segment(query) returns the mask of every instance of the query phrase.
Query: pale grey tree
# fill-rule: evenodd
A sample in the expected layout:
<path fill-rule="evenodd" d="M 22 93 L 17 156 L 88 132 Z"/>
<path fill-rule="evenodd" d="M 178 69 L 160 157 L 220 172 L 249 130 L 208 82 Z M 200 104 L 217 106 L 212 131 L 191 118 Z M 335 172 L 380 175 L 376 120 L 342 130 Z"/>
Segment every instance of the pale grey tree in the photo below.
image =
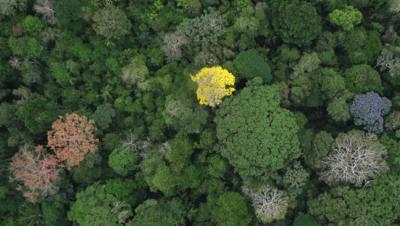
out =
<path fill-rule="evenodd" d="M 384 158 L 386 154 L 385 146 L 379 143 L 378 137 L 374 134 L 357 130 L 353 130 L 347 133 L 342 133 L 338 135 L 333 146 L 331 153 L 326 157 L 321 160 L 321 164 L 320 179 L 329 185 L 333 185 L 342 183 L 345 184 L 352 184 L 356 186 L 362 186 L 374 178 L 388 170 L 388 167 Z"/>

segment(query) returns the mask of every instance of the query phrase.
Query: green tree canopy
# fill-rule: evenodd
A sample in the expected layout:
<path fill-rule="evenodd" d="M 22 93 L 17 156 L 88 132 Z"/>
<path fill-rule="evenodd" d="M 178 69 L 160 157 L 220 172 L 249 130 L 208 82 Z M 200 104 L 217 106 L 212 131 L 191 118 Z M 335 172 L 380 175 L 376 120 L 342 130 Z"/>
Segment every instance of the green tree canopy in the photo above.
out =
<path fill-rule="evenodd" d="M 259 77 L 263 78 L 264 81 L 269 82 L 272 80 L 272 76 L 270 67 L 263 56 L 257 51 L 257 50 L 254 49 L 246 51 L 239 53 L 233 62 L 235 67 L 237 69 L 239 73 L 238 75 L 243 78 L 250 80 L 255 77 Z"/>
<path fill-rule="evenodd" d="M 234 192 L 226 192 L 221 195 L 216 201 L 215 209 L 212 213 L 214 220 L 218 226 L 245 226 L 250 225 L 251 219 L 249 213 L 249 209 L 247 205 L 246 200 L 240 193 Z"/>
<path fill-rule="evenodd" d="M 183 204 L 177 200 L 173 200 L 169 201 L 165 200 L 158 201 L 160 200 L 149 199 L 144 202 L 138 206 L 135 210 L 135 216 L 133 220 L 132 225 L 137 226 L 158 226 L 162 225 L 167 226 L 181 226 L 185 225 L 185 212 Z"/>
<path fill-rule="evenodd" d="M 337 9 L 333 11 L 328 15 L 329 17 L 330 22 L 341 27 L 346 31 L 349 31 L 353 29 L 355 24 L 356 25 L 362 22 L 361 21 L 363 17 L 362 13 L 357 9 L 352 6 L 347 6 L 343 9 Z"/>
<path fill-rule="evenodd" d="M 372 186 L 365 188 L 353 189 L 347 186 L 343 187 L 336 187 L 308 202 L 309 210 L 310 214 L 314 216 L 326 225 L 342 225 L 369 226 L 394 225 L 400 210 L 400 179 L 391 175 L 386 177 L 382 177 L 373 182 Z"/>
<path fill-rule="evenodd" d="M 96 34 L 101 35 L 108 39 L 116 39 L 120 38 L 128 33 L 132 25 L 123 10 L 119 8 L 112 6 L 108 6 L 98 10 L 93 16 L 93 29 L 95 30 Z"/>
<path fill-rule="evenodd" d="M 260 176 L 266 173 L 277 170 L 285 166 L 287 162 L 296 158 L 301 154 L 300 143 L 297 134 L 299 129 L 296 123 L 293 113 L 285 109 L 280 107 L 280 101 L 278 88 L 274 86 L 256 86 L 244 88 L 238 95 L 226 99 L 217 111 L 216 121 L 217 125 L 217 137 L 221 145 L 221 154 L 227 158 L 241 176 Z"/>
<path fill-rule="evenodd" d="M 200 183 L 200 174 L 202 173 L 201 169 L 192 163 L 190 159 L 194 151 L 192 142 L 186 137 L 177 137 L 158 146 L 150 155 L 146 157 L 143 163 L 143 172 L 145 180 L 149 186 L 151 191 L 160 191 L 167 196 L 172 196 L 187 189 L 196 188 Z"/>
<path fill-rule="evenodd" d="M 356 93 L 361 93 L 371 91 L 382 92 L 383 88 L 381 80 L 379 73 L 370 66 L 366 64 L 357 65 L 353 66 L 345 71 L 345 80 L 347 89 L 352 92 Z"/>
<path fill-rule="evenodd" d="M 127 203 L 123 201 L 119 200 L 117 196 L 108 190 L 106 185 L 95 184 L 88 187 L 84 190 L 79 192 L 76 196 L 76 201 L 72 205 L 70 210 L 68 213 L 68 219 L 80 225 L 85 225 L 102 226 L 106 225 L 113 226 L 120 226 L 131 218 L 133 214 L 131 206 Z M 117 195 L 123 195 L 122 193 Z"/>
<path fill-rule="evenodd" d="M 283 41 L 289 44 L 294 44 L 300 46 L 305 46 L 310 45 L 313 40 L 320 34 L 322 28 L 321 23 L 321 18 L 318 14 L 314 6 L 310 2 L 302 1 L 295 0 L 293 1 L 276 1 L 275 5 L 278 8 L 272 7 L 277 10 L 271 15 L 273 16 L 272 20 L 273 26 L 277 33 L 279 34 Z"/>
<path fill-rule="evenodd" d="M 108 161 L 108 165 L 118 174 L 123 176 L 127 176 L 129 173 L 134 171 L 138 169 L 138 164 L 140 160 L 140 158 L 139 153 L 135 150 L 126 145 L 118 145 L 112 152 L 109 156 Z"/>

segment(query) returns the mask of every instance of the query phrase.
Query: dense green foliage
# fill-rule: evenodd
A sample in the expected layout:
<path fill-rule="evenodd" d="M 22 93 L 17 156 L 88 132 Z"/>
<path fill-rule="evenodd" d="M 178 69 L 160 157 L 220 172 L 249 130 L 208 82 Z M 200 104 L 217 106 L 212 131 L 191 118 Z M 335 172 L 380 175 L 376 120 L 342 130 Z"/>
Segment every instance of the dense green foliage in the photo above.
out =
<path fill-rule="evenodd" d="M 321 31 L 321 19 L 317 12 L 315 7 L 310 3 L 303 1 L 276 1 L 276 10 L 275 7 L 272 8 L 274 13 L 273 22 L 274 28 L 285 43 L 294 44 L 299 46 L 310 45 L 313 40 L 318 36 Z"/>
<path fill-rule="evenodd" d="M 109 166 L 118 174 L 119 174 L 123 176 L 127 176 L 129 172 L 133 171 L 138 168 L 137 165 L 140 160 L 139 154 L 129 147 L 130 146 L 124 145 L 120 145 L 115 148 L 109 156 L 108 163 Z"/>
<path fill-rule="evenodd" d="M 185 225 L 185 221 L 184 216 L 185 212 L 184 207 L 180 202 L 176 200 L 168 201 L 160 201 L 149 199 L 144 202 L 138 206 L 135 210 L 135 216 L 133 220 L 132 225 L 143 226 L 155 226 L 159 225 L 172 226 L 176 226 Z"/>
<path fill-rule="evenodd" d="M 126 189 L 122 189 L 114 185 L 109 186 L 109 184 L 103 185 L 96 184 L 90 186 L 77 194 L 77 201 L 71 206 L 71 210 L 68 213 L 68 218 L 80 225 L 94 225 L 98 226 L 106 224 L 116 226 L 127 221 L 132 215 L 132 209 L 127 201 L 131 202 L 132 199 L 127 192 L 132 192 L 132 187 L 129 183 L 136 183 L 127 181 L 120 185 L 130 187 Z M 127 198 L 123 198 L 124 196 L 128 196 Z"/>
<path fill-rule="evenodd" d="M 362 17 L 362 13 L 357 9 L 351 6 L 347 6 L 343 9 L 337 9 L 330 13 L 329 16 L 330 21 L 334 24 L 340 26 L 346 31 L 348 31 L 354 28 L 354 25 L 361 23 Z"/>
<path fill-rule="evenodd" d="M 284 167 L 290 161 L 300 156 L 301 152 L 297 136 L 298 128 L 293 114 L 287 110 L 280 107 L 280 99 L 277 87 L 267 86 L 257 86 L 253 87 L 246 87 L 236 96 L 225 100 L 221 107 L 217 112 L 216 122 L 217 124 L 217 138 L 221 141 L 222 147 L 221 154 L 229 160 L 241 176 L 245 177 L 250 176 L 260 176 L 264 175 L 268 172 L 273 172 Z"/>
<path fill-rule="evenodd" d="M 380 179 L 376 181 L 369 188 L 352 189 L 349 187 L 341 187 L 333 188 L 315 199 L 309 201 L 310 212 L 327 225 L 365 225 L 369 226 L 382 225 L 393 225 L 393 223 L 398 217 L 398 212 L 400 207 L 399 202 L 399 181 L 398 177 L 389 176 L 389 177 Z"/>
<path fill-rule="evenodd" d="M 0 0 L 0 226 L 313 226 L 395 226 L 400 222 L 400 0 Z"/>
<path fill-rule="evenodd" d="M 357 65 L 350 68 L 346 70 L 345 74 L 346 86 L 348 90 L 353 92 L 356 93 L 362 93 L 368 91 L 374 91 L 381 92 L 383 88 L 380 76 L 377 71 L 374 70 L 371 66 L 364 64 L 360 65 Z"/>
<path fill-rule="evenodd" d="M 238 72 L 237 76 L 242 77 L 248 80 L 249 80 L 256 77 L 260 77 L 267 82 L 269 82 L 272 80 L 272 76 L 270 67 L 265 61 L 265 60 L 262 55 L 261 55 L 255 50 L 247 50 L 249 51 L 242 52 L 236 57 L 233 63 Z"/>

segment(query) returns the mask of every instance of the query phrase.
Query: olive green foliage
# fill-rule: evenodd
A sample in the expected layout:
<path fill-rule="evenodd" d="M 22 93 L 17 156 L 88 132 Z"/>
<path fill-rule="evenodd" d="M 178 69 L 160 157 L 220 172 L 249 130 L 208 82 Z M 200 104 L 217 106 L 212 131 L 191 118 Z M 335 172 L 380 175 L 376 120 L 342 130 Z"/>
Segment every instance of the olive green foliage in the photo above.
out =
<path fill-rule="evenodd" d="M 14 114 L 15 108 L 13 105 L 6 103 L 2 103 L 0 106 L 0 125 L 1 127 L 10 125 L 10 123 L 12 119 L 12 115 Z"/>
<path fill-rule="evenodd" d="M 127 203 L 131 205 L 132 206 L 134 206 L 138 204 L 142 201 L 143 201 L 146 191 L 145 190 L 145 184 L 141 176 L 138 176 L 132 179 L 113 179 L 107 180 L 104 186 L 105 192 L 114 196 L 119 200 Z"/>
<path fill-rule="evenodd" d="M 185 137 L 177 137 L 172 140 L 160 145 L 143 161 L 143 170 L 144 178 L 152 191 L 160 191 L 167 196 L 171 196 L 187 189 L 194 188 L 198 186 L 200 182 L 200 169 L 191 163 L 190 159 L 193 152 L 193 145 L 189 139 Z"/>
<path fill-rule="evenodd" d="M 111 192 L 107 191 L 106 185 L 95 184 L 88 187 L 84 190 L 77 193 L 76 197 L 76 201 L 72 204 L 71 208 L 68 213 L 68 219 L 80 225 L 90 225 L 99 226 L 103 225 L 118 226 L 128 221 L 128 219 L 132 217 L 133 213 L 131 206 L 127 203 L 117 198 L 117 196 Z"/>
<path fill-rule="evenodd" d="M 315 70 L 319 67 L 320 63 L 320 61 L 317 54 L 315 53 L 307 53 L 303 55 L 293 69 L 295 73 L 300 73 L 298 74 L 304 73 L 311 72 Z"/>
<path fill-rule="evenodd" d="M 378 32 L 374 31 L 368 31 L 363 28 L 357 28 L 352 31 L 346 33 L 344 38 L 339 38 L 340 46 L 342 46 L 345 51 L 347 56 L 348 64 L 352 65 L 357 64 L 374 64 L 382 49 L 382 44 Z"/>
<path fill-rule="evenodd" d="M 40 19 L 36 17 L 32 16 L 28 16 L 22 21 L 22 25 L 23 29 L 29 33 L 33 34 L 39 32 L 43 27 L 44 26 Z"/>
<path fill-rule="evenodd" d="M 215 210 L 212 212 L 213 218 L 217 226 L 228 226 L 232 225 L 243 226 L 249 225 L 251 219 L 249 213 L 249 209 L 247 205 L 246 200 L 240 193 L 234 192 L 226 192 L 219 196 L 216 202 Z"/>
<path fill-rule="evenodd" d="M 43 219 L 44 223 L 45 226 L 59 225 L 62 226 L 67 225 L 69 224 L 66 218 L 66 211 L 65 200 L 59 199 L 61 200 L 55 199 L 57 200 L 47 200 L 43 202 L 42 201 L 41 207 L 43 215 Z"/>
<path fill-rule="evenodd" d="M 275 31 L 279 34 L 283 41 L 289 44 L 294 44 L 300 46 L 305 46 L 310 45 L 313 40 L 317 38 L 321 31 L 321 19 L 317 12 L 315 8 L 311 3 L 303 1 L 278 1 L 276 10 L 273 16 L 272 21 Z"/>
<path fill-rule="evenodd" d="M 337 9 L 332 12 L 329 14 L 329 18 L 330 22 L 343 28 L 343 30 L 348 31 L 352 30 L 354 27 L 354 25 L 361 23 L 363 17 L 361 12 L 357 9 L 352 6 L 347 6 L 343 9 Z"/>
<path fill-rule="evenodd" d="M 282 179 L 282 183 L 285 188 L 287 191 L 290 198 L 295 199 L 298 195 L 302 194 L 309 180 L 310 176 L 309 172 L 298 162 L 296 162 L 292 167 L 287 169 Z"/>
<path fill-rule="evenodd" d="M 194 104 L 193 98 L 186 98 L 181 96 L 176 98 L 175 95 L 171 95 L 166 97 L 165 104 L 165 108 L 162 114 L 166 124 L 171 127 L 176 129 L 178 131 L 185 133 L 200 133 L 202 126 L 206 123 L 208 115 L 207 111 Z"/>
<path fill-rule="evenodd" d="M 185 217 L 184 219 L 185 210 L 183 205 L 180 201 L 176 200 L 166 201 L 168 200 L 159 200 L 149 199 L 144 202 L 138 206 L 135 210 L 135 216 L 133 220 L 132 224 L 136 226 L 157 226 L 161 225 L 170 226 L 185 226 Z"/>
<path fill-rule="evenodd" d="M 118 145 L 112 152 L 109 156 L 108 161 L 108 165 L 118 174 L 123 176 L 127 176 L 129 173 L 134 171 L 138 169 L 138 164 L 140 160 L 140 158 L 139 153 L 135 150 L 134 150 L 127 145 Z"/>
<path fill-rule="evenodd" d="M 93 29 L 95 30 L 96 34 L 101 35 L 108 39 L 116 39 L 120 38 L 128 33 L 132 25 L 124 12 L 120 9 L 116 7 L 112 6 L 108 6 L 98 10 L 93 16 Z"/>
<path fill-rule="evenodd" d="M 399 179 L 393 176 L 386 177 L 383 177 L 378 180 L 373 182 L 371 186 L 366 188 L 352 189 L 346 186 L 333 188 L 327 192 L 322 194 L 318 197 L 308 202 L 310 213 L 318 219 L 325 225 L 362 225 L 367 226 L 390 225 L 394 225 L 397 218 L 398 218 L 400 191 L 400 187 Z"/>
<path fill-rule="evenodd" d="M 15 69 L 17 69 L 21 74 L 23 83 L 27 85 L 37 84 L 41 84 L 43 80 L 42 77 L 42 73 L 40 70 L 40 64 L 33 60 L 23 60 L 22 62 L 17 59 L 19 58 L 13 58 L 9 63 L 13 65 L 14 65 L 15 62 Z"/>
<path fill-rule="evenodd" d="M 400 112 L 398 111 L 393 111 L 392 113 L 388 115 L 385 119 L 385 129 L 389 130 L 390 131 L 394 131 L 400 128 Z"/>
<path fill-rule="evenodd" d="M 21 208 L 17 210 L 9 206 L 8 209 L 9 210 L 8 214 L 13 214 L 9 212 L 15 212 L 13 213 L 17 215 L 15 216 L 10 216 L 7 218 L 5 218 L 3 222 L 4 222 L 6 226 L 10 225 L 11 226 L 18 225 L 16 226 L 33 225 L 45 225 L 45 221 L 41 215 L 40 206 L 35 205 L 31 204 L 26 204 L 22 206 L 21 207 Z M 16 204 L 16 202 L 14 203 L 7 203 L 7 202 L 3 204 L 5 205 L 9 205 Z"/>
<path fill-rule="evenodd" d="M 346 91 L 332 99 L 329 103 L 327 107 L 327 110 L 328 114 L 334 121 L 339 122 L 344 122 L 348 121 L 351 117 L 349 106 L 351 102 L 354 95 L 354 94 L 351 93 L 347 91 Z"/>
<path fill-rule="evenodd" d="M 52 75 L 56 81 L 56 82 L 62 86 L 67 86 L 72 83 L 72 82 L 74 79 L 72 73 L 67 69 L 65 64 L 56 62 L 52 62 L 50 63 L 49 64 L 49 68 Z"/>
<path fill-rule="evenodd" d="M 99 105 L 94 113 L 91 118 L 95 121 L 96 125 L 97 126 L 103 130 L 104 130 L 108 129 L 112 122 L 112 121 L 116 114 L 114 109 L 113 109 L 112 105 L 107 103 L 108 104 Z"/>
<path fill-rule="evenodd" d="M 143 57 L 137 56 L 132 59 L 130 63 L 121 69 L 121 77 L 124 82 L 129 85 L 136 85 L 141 89 L 145 88 L 146 83 L 145 82 L 147 76 L 148 76 L 149 72 L 144 60 Z"/>
<path fill-rule="evenodd" d="M 399 107 L 400 105 L 400 93 L 396 92 L 395 93 L 395 94 L 393 98 L 392 99 L 394 108 L 395 107 Z"/>
<path fill-rule="evenodd" d="M 177 0 L 176 3 L 178 7 L 182 7 L 185 11 L 186 12 L 191 15 L 197 15 L 201 13 L 202 5 L 200 0 Z"/>
<path fill-rule="evenodd" d="M 225 32 L 225 20 L 223 16 L 218 12 L 214 10 L 206 13 L 198 17 L 191 19 L 186 19 L 181 22 L 177 27 L 177 31 L 187 35 L 194 44 L 199 45 L 207 46 L 211 44 L 217 44 L 218 40 Z"/>
<path fill-rule="evenodd" d="M 221 178 L 223 178 L 228 169 L 228 163 L 219 155 L 213 155 L 208 159 L 209 165 L 208 170 L 208 174 L 214 177 Z"/>
<path fill-rule="evenodd" d="M 57 23 L 61 25 L 76 30 L 74 29 L 79 29 L 81 26 L 81 21 L 78 20 L 80 19 L 81 7 L 85 5 L 87 2 L 79 0 L 71 0 L 69 1 L 55 1 L 54 4 L 54 8 L 56 12 L 55 16 L 56 16 Z"/>
<path fill-rule="evenodd" d="M 41 96 L 39 96 L 26 101 L 19 105 L 16 113 L 17 119 L 22 121 L 28 131 L 34 134 L 42 133 L 49 129 L 52 122 L 61 114 L 60 109 L 54 102 L 48 100 Z"/>
<path fill-rule="evenodd" d="M 1 186 L 0 189 L 0 199 L 4 199 L 6 195 L 8 190 L 7 189 L 5 186 Z"/>
<path fill-rule="evenodd" d="M 301 214 L 295 218 L 294 225 L 292 226 L 321 226 L 314 218 L 308 215 Z"/>
<path fill-rule="evenodd" d="M 233 214 L 237 214 L 241 216 L 244 221 L 235 217 L 233 218 L 239 221 L 235 223 L 240 224 L 247 221 L 249 216 L 244 215 L 251 215 L 251 211 L 245 210 L 241 208 L 240 212 L 235 212 L 236 208 L 230 206 L 230 201 L 226 198 L 231 198 L 235 201 L 237 201 L 237 204 L 243 207 L 248 207 L 243 205 L 243 200 L 246 201 L 246 200 L 240 193 L 228 191 L 223 182 L 224 181 L 213 178 L 207 181 L 205 188 L 208 194 L 205 201 L 201 203 L 193 221 L 195 225 L 213 225 L 224 224 L 224 220 L 228 221 L 227 217 L 220 215 L 225 214 L 232 214 L 228 213 L 231 209 Z M 217 209 L 222 206 L 227 207 L 226 212 L 222 210 L 217 214 Z M 231 194 L 224 195 L 229 192 Z"/>
<path fill-rule="evenodd" d="M 300 59 L 301 55 L 301 54 L 297 48 L 291 48 L 287 45 L 283 45 L 278 48 L 278 52 L 271 65 L 275 67 L 274 74 L 274 78 L 279 80 L 277 81 L 286 81 L 288 76 L 292 71 L 290 70 L 292 65 L 294 64 Z"/>
<path fill-rule="evenodd" d="M 390 136 L 389 134 L 385 134 L 381 136 L 380 141 L 387 149 L 387 159 L 386 157 L 389 166 L 391 170 L 397 173 L 400 172 L 400 151 L 399 153 L 400 147 L 399 145 L 400 143 L 398 131 L 395 136 Z"/>
<path fill-rule="evenodd" d="M 380 92 L 384 89 L 383 88 L 381 80 L 379 73 L 370 66 L 365 64 L 361 64 L 363 65 L 356 65 L 350 68 L 345 71 L 345 76 L 346 88 L 350 91 L 356 93 L 363 93 L 369 91 L 373 91 Z"/>
<path fill-rule="evenodd" d="M 272 76 L 270 67 L 263 56 L 256 51 L 258 50 L 252 49 L 254 50 L 249 50 L 241 53 L 237 55 L 237 56 L 233 62 L 235 67 L 239 73 L 237 75 L 248 80 L 249 80 L 255 77 L 259 77 L 263 78 L 264 81 L 268 83 L 272 80 Z"/>
<path fill-rule="evenodd" d="M 314 73 L 319 67 L 321 62 L 319 58 L 317 53 L 305 53 L 300 59 L 293 69 L 294 71 L 290 76 L 289 80 L 290 90 L 290 99 L 293 103 L 298 105 L 303 104 L 307 105 L 307 102 L 311 101 L 311 96 L 315 97 L 314 88 L 317 84 L 316 77 Z"/>
<path fill-rule="evenodd" d="M 26 37 L 18 38 L 11 37 L 8 41 L 8 44 L 10 48 L 13 53 L 14 54 L 21 57 L 25 57 L 29 59 L 37 59 L 43 56 L 44 48 L 35 38 L 30 37 Z"/>
<path fill-rule="evenodd" d="M 344 77 L 332 69 L 323 69 L 321 77 L 321 91 L 327 99 L 331 99 L 335 97 L 341 93 L 346 89 L 346 86 Z"/>
<path fill-rule="evenodd" d="M 252 6 L 248 7 L 245 7 L 242 11 L 239 17 L 236 18 L 233 27 L 236 32 L 245 34 L 245 35 L 253 37 L 257 34 L 261 27 L 261 24 L 259 18 L 254 14 L 256 13 Z"/>
<path fill-rule="evenodd" d="M 102 173 L 102 169 L 100 164 L 102 160 L 101 156 L 98 154 L 91 154 L 86 157 L 84 161 L 79 164 L 79 166 L 73 168 L 71 172 L 72 172 L 72 178 L 74 182 L 83 185 L 89 185 L 95 182 L 100 178 Z"/>
<path fill-rule="evenodd" d="M 331 134 L 325 131 L 321 131 L 316 134 L 315 135 L 314 139 L 312 142 L 312 148 L 307 150 L 305 153 L 305 161 L 308 165 L 309 167 L 314 168 L 320 168 L 320 162 L 319 160 L 327 155 L 330 151 L 334 140 Z"/>
<path fill-rule="evenodd" d="M 400 84 L 400 73 L 399 75 L 400 62 L 399 53 L 400 55 L 399 49 L 396 47 L 388 45 L 386 45 L 382 50 L 381 54 L 377 59 L 377 66 L 379 66 L 380 71 L 384 73 L 384 72 L 388 72 L 386 77 L 392 84 L 396 85 Z"/>
<path fill-rule="evenodd" d="M 217 122 L 217 137 L 221 145 L 221 154 L 228 159 L 240 175 L 244 177 L 259 176 L 269 172 L 277 170 L 285 166 L 287 162 L 298 157 L 301 152 L 297 136 L 298 128 L 293 114 L 289 111 L 280 107 L 280 100 L 277 86 L 257 86 L 255 87 L 248 87 L 244 89 L 237 95 L 226 99 L 217 111 L 216 124 Z"/>

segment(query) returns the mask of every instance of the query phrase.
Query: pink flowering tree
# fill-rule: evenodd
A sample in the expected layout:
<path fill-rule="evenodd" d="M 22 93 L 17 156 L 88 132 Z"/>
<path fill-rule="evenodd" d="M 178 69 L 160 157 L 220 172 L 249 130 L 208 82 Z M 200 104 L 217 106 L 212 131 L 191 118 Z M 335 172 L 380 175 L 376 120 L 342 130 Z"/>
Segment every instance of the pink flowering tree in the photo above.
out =
<path fill-rule="evenodd" d="M 53 150 L 57 158 L 62 162 L 64 162 L 69 169 L 78 165 L 83 161 L 88 154 L 96 152 L 96 146 L 97 140 L 94 133 L 95 127 L 94 121 L 88 119 L 84 116 L 81 116 L 75 113 L 71 113 L 61 117 L 52 124 L 52 130 L 48 132 L 48 145 L 51 150 Z"/>
<path fill-rule="evenodd" d="M 54 194 L 58 190 L 57 183 L 62 165 L 54 155 L 45 154 L 45 149 L 41 146 L 34 147 L 27 145 L 21 147 L 18 153 L 13 158 L 10 165 L 11 181 L 15 181 L 18 183 L 17 190 L 21 190 L 28 201 L 35 202 L 40 197 L 45 197 Z"/>

